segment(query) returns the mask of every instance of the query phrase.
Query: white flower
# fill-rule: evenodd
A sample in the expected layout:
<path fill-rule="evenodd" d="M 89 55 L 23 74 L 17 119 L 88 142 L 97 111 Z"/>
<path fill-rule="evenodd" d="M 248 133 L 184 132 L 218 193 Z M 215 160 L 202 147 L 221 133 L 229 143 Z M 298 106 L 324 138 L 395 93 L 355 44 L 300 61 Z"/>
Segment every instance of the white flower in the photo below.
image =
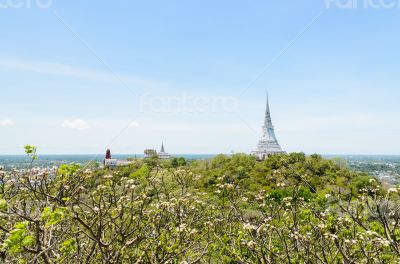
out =
<path fill-rule="evenodd" d="M 331 197 L 331 195 L 330 194 L 326 194 L 325 197 L 327 199 Z"/>
<path fill-rule="evenodd" d="M 390 193 L 398 193 L 398 190 L 395 188 L 389 188 L 387 192 Z"/>
<path fill-rule="evenodd" d="M 272 217 L 268 217 L 264 219 L 265 224 L 266 223 L 272 221 Z"/>
<path fill-rule="evenodd" d="M 185 230 L 186 226 L 186 224 L 182 223 L 184 224 L 182 224 L 177 228 L 177 232 L 183 232 Z"/>
<path fill-rule="evenodd" d="M 329 235 L 331 236 L 331 238 L 333 241 L 338 239 L 338 236 L 333 234 Z"/>
<path fill-rule="evenodd" d="M 208 227 L 212 227 L 214 224 L 210 221 L 208 221 L 203 224 Z"/>
<path fill-rule="evenodd" d="M 387 247 L 390 246 L 390 241 L 386 240 L 387 239 L 383 239 L 380 241 L 382 245 Z"/>
<path fill-rule="evenodd" d="M 249 241 L 247 244 L 247 245 L 249 248 L 254 249 L 256 245 L 257 244 L 253 241 Z"/>
<path fill-rule="evenodd" d="M 247 230 L 256 230 L 257 228 L 257 227 L 248 223 L 245 223 L 243 226 L 244 229 Z"/>
<path fill-rule="evenodd" d="M 130 180 L 127 180 L 127 184 L 134 184 L 135 182 L 136 181 L 132 179 L 128 179 Z"/>
<path fill-rule="evenodd" d="M 234 185 L 232 184 L 227 184 L 224 186 L 228 189 L 234 189 Z"/>

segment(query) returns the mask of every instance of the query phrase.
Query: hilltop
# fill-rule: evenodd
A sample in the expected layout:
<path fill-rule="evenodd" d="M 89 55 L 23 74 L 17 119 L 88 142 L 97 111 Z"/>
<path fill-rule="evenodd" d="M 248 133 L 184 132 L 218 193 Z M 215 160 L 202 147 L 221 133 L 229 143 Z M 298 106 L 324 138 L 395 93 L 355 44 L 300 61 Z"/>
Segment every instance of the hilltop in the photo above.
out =
<path fill-rule="evenodd" d="M 111 169 L 91 169 L 77 165 L 63 165 L 55 173 L 37 172 L 1 172 L 2 179 L 0 204 L 1 216 L 0 238 L 3 244 L 1 256 L 6 263 L 16 260 L 49 263 L 273 263 L 394 263 L 399 261 L 400 238 L 398 201 L 400 188 L 383 189 L 377 180 L 366 174 L 351 171 L 344 164 L 325 159 L 318 155 L 307 156 L 302 153 L 282 154 L 272 156 L 261 162 L 256 161 L 254 157 L 243 154 L 229 156 L 221 155 L 209 160 L 189 161 L 182 159 L 163 161 L 156 159 L 137 159 L 130 165 Z M 27 153 L 34 163 L 36 149 L 27 147 Z"/>

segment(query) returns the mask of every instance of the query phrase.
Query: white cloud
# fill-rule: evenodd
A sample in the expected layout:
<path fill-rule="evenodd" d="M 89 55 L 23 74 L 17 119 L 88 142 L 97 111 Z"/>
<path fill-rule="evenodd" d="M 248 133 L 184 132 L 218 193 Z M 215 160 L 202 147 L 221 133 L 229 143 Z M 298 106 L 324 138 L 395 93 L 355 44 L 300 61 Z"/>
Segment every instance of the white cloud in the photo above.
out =
<path fill-rule="evenodd" d="M 137 122 L 134 121 L 130 123 L 129 127 L 134 127 L 135 128 L 140 127 L 140 124 Z"/>
<path fill-rule="evenodd" d="M 0 120 L 0 126 L 11 126 L 15 125 L 15 122 L 14 121 L 9 119 L 4 119 L 6 120 Z"/>
<path fill-rule="evenodd" d="M 65 64 L 49 62 L 37 61 L 24 60 L 18 59 L 12 59 L 2 58 L 0 61 L 0 68 L 4 69 L 8 69 L 22 71 L 28 71 L 43 74 L 49 75 L 64 76 L 83 79 L 94 81 L 118 83 L 119 85 L 122 82 L 128 85 L 134 85 L 148 88 L 151 87 L 158 87 L 164 84 L 157 81 L 133 76 L 122 75 L 111 72 L 105 72 L 97 71 L 89 69 L 81 68 Z"/>
<path fill-rule="evenodd" d="M 62 125 L 62 127 L 75 130 L 86 130 L 90 128 L 89 124 L 85 121 L 80 119 L 77 119 L 73 120 L 65 120 Z"/>

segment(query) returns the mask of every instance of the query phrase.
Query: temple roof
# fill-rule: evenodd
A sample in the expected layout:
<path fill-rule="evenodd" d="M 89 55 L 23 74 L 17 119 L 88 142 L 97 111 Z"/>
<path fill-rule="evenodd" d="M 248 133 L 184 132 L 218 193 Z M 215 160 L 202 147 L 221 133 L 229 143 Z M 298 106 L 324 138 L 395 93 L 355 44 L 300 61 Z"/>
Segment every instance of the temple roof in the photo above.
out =
<path fill-rule="evenodd" d="M 257 156 L 261 159 L 265 158 L 266 155 L 269 155 L 275 153 L 281 153 L 283 152 L 276 138 L 271 116 L 270 108 L 269 103 L 269 97 L 267 92 L 265 116 L 264 124 L 262 128 L 262 135 L 257 145 L 257 149 L 256 150 L 252 152 L 252 154 Z"/>
<path fill-rule="evenodd" d="M 266 112 L 265 113 L 265 120 L 264 124 L 265 128 L 273 128 L 271 115 L 269 103 L 269 97 L 267 92 Z"/>
<path fill-rule="evenodd" d="M 161 148 L 160 153 L 164 153 L 165 151 L 163 143 L 162 144 Z"/>

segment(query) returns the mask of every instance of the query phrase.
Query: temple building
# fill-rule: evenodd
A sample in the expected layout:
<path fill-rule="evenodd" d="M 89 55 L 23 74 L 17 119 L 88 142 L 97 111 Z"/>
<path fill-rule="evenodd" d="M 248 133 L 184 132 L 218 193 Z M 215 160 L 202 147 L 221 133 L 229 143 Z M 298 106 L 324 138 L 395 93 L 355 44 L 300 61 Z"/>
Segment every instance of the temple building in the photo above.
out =
<path fill-rule="evenodd" d="M 158 157 L 159 159 L 163 160 L 167 160 L 171 158 L 171 155 L 165 151 L 165 149 L 163 143 L 162 144 L 160 152 L 157 153 L 157 151 L 153 149 L 146 149 L 144 152 L 144 158 Z"/>
<path fill-rule="evenodd" d="M 159 153 L 158 152 L 158 157 L 162 160 L 167 160 L 171 158 L 171 155 L 165 151 L 163 143 L 162 144 L 161 149 Z"/>
<path fill-rule="evenodd" d="M 157 155 L 157 151 L 154 149 L 148 149 L 144 150 L 144 158 L 149 158 L 156 157 Z"/>
<path fill-rule="evenodd" d="M 264 160 L 269 156 L 275 154 L 281 153 L 285 153 L 281 148 L 275 135 L 274 127 L 272 123 L 271 115 L 270 111 L 268 95 L 267 96 L 267 100 L 265 116 L 264 124 L 262 128 L 262 134 L 257 146 L 256 150 L 252 151 L 250 155 L 256 156 L 258 160 Z"/>
<path fill-rule="evenodd" d="M 104 167 L 109 168 L 114 168 L 118 166 L 125 166 L 133 163 L 133 161 L 125 160 L 123 160 L 113 159 L 111 153 L 110 149 L 107 149 L 104 161 L 103 162 Z"/>
<path fill-rule="evenodd" d="M 111 153 L 110 149 L 107 149 L 106 154 L 104 161 L 104 163 L 103 161 L 105 167 L 109 167 L 111 168 L 116 167 L 118 162 L 117 159 L 112 159 Z"/>

